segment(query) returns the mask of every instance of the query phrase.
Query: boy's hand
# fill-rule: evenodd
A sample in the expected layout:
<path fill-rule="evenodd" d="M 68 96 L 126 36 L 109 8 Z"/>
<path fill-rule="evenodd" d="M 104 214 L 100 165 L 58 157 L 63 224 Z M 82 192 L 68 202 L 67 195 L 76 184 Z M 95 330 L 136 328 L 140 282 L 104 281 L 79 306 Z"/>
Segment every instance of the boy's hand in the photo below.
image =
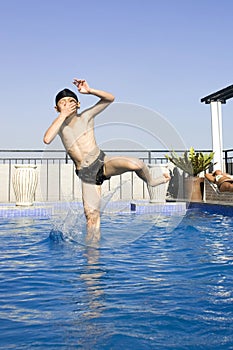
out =
<path fill-rule="evenodd" d="M 90 93 L 90 89 L 88 83 L 87 84 L 86 80 L 80 79 L 75 78 L 73 82 L 73 84 L 77 87 L 79 92 L 84 94 L 88 94 Z"/>
<path fill-rule="evenodd" d="M 60 109 L 60 115 L 61 115 L 66 118 L 67 118 L 72 115 L 76 113 L 77 111 L 77 103 L 74 101 L 69 102 L 64 99 L 65 100 L 62 100 L 59 107 Z"/>

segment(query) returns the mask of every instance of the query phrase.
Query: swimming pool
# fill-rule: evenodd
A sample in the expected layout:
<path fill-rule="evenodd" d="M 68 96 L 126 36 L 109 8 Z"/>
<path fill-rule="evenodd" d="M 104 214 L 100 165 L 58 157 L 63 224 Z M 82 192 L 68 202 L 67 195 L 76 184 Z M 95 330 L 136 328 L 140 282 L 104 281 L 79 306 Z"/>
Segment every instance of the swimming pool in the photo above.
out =
<path fill-rule="evenodd" d="M 102 215 L 102 232 L 108 236 L 112 234 L 113 238 L 120 232 L 130 236 L 133 231 L 145 232 L 134 240 L 126 240 L 125 244 L 108 247 L 100 246 L 97 250 L 76 242 L 78 231 L 65 238 L 54 232 L 50 234 L 53 224 L 50 218 L 24 217 L 16 218 L 2 218 L 0 224 L 1 251 L 0 317 L 1 343 L 0 348 L 5 349 L 165 349 L 233 349 L 233 221 L 232 217 L 215 212 L 211 213 L 196 206 L 187 212 L 178 226 L 171 230 L 166 230 L 170 218 L 165 215 L 153 215 L 115 214 L 111 217 Z"/>

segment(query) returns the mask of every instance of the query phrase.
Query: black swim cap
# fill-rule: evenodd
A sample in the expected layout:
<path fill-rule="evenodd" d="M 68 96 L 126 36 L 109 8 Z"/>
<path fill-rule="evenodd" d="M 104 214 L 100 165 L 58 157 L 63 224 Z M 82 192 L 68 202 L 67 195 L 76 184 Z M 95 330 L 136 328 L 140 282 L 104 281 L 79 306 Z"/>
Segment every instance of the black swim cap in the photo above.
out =
<path fill-rule="evenodd" d="M 72 91 L 66 88 L 64 89 L 57 94 L 55 100 L 56 105 L 58 104 L 59 100 L 65 97 L 70 97 L 74 98 L 77 102 L 79 102 L 78 99 L 77 95 Z"/>

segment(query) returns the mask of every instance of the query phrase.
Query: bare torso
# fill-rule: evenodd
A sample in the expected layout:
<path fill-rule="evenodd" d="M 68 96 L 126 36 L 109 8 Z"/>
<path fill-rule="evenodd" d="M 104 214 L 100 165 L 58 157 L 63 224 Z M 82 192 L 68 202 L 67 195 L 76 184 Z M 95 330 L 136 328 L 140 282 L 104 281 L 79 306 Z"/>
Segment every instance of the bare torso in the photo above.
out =
<path fill-rule="evenodd" d="M 73 161 L 77 169 L 79 169 L 84 166 L 87 166 L 93 162 L 97 158 L 100 151 L 98 147 L 95 139 L 94 130 L 94 118 L 89 119 L 87 115 L 80 113 L 82 114 L 77 115 L 73 115 L 65 120 L 60 130 L 59 134 L 66 150 L 70 157 Z"/>

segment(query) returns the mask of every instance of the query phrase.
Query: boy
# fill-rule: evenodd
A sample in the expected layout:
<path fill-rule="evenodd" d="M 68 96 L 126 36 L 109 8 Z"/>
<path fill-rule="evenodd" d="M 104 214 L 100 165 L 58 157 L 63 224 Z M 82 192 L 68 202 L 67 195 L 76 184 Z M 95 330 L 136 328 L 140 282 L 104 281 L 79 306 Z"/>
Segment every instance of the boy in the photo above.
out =
<path fill-rule="evenodd" d="M 107 156 L 98 146 L 95 139 L 94 128 L 94 118 L 114 101 L 114 96 L 110 93 L 89 87 L 88 83 L 82 79 L 74 79 L 73 83 L 81 94 L 90 94 L 98 97 L 99 101 L 93 106 L 85 110 L 79 114 L 77 112 L 80 107 L 80 103 L 76 94 L 69 89 L 65 89 L 59 92 L 56 97 L 56 109 L 59 114 L 45 133 L 44 138 L 44 142 L 49 145 L 58 133 L 66 150 L 75 165 L 77 175 L 82 181 L 82 197 L 87 226 L 87 241 L 91 240 L 98 241 L 100 237 L 100 213 L 101 191 L 101 184 L 112 176 L 121 174 L 128 171 L 135 171 L 138 176 L 150 186 L 156 186 L 162 183 L 169 181 L 170 177 L 165 174 L 161 178 L 153 179 L 146 164 L 137 158 L 121 156 Z"/>

